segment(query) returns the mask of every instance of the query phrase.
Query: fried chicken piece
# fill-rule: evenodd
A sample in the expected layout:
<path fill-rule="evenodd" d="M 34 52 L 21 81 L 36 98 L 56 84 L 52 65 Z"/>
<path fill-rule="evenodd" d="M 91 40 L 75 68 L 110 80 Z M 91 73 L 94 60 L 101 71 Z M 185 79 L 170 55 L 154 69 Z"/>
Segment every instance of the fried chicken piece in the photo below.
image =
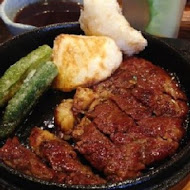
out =
<path fill-rule="evenodd" d="M 38 128 L 34 128 L 31 133 L 30 140 L 30 144 L 34 151 L 38 151 L 35 153 L 39 153 L 40 157 L 41 157 L 47 161 L 55 171 L 63 172 L 67 174 L 67 176 L 65 180 L 65 183 L 74 184 L 101 184 L 105 183 L 105 180 L 94 174 L 89 167 L 82 164 L 81 163 L 78 158 L 77 155 L 72 146 L 65 141 L 56 138 L 52 138 L 52 134 L 51 136 L 48 131 L 42 130 Z M 78 181 L 76 178 L 78 175 Z M 37 144 L 35 143 L 38 142 Z"/>
<path fill-rule="evenodd" d="M 84 0 L 84 8 L 81 12 L 81 15 L 79 19 L 79 22 L 82 29 L 85 33 L 86 35 L 99 36 L 108 36 L 115 40 L 116 43 L 122 51 L 126 54 L 130 56 L 134 54 L 136 54 L 143 50 L 147 45 L 147 40 L 142 36 L 141 32 L 138 31 L 131 27 L 130 25 L 124 16 L 123 16 L 117 0 L 101 1 L 103 0 Z"/>
<path fill-rule="evenodd" d="M 74 115 L 72 110 L 73 104 L 73 99 L 65 99 L 67 100 L 63 100 L 55 109 L 54 116 L 54 120 L 57 127 L 57 129 L 59 132 L 60 130 L 63 135 L 63 139 L 67 140 L 70 139 L 70 135 L 73 129 L 74 125 L 76 121 L 76 119 Z"/>
<path fill-rule="evenodd" d="M 17 137 L 12 138 L 14 139 L 8 139 L 4 146 L 0 149 L 0 158 L 4 163 L 12 168 L 17 170 L 25 174 L 36 177 L 36 178 L 49 181 L 53 181 L 57 182 L 62 183 L 66 177 L 64 173 L 57 173 L 51 169 L 46 166 L 35 154 L 28 149 L 21 145 Z"/>
<path fill-rule="evenodd" d="M 98 98 L 98 96 L 92 89 L 88 88 L 83 88 L 79 87 L 79 89 L 78 87 L 74 96 L 73 107 L 72 109 L 75 115 L 80 114 L 78 113 L 82 113 L 84 114 L 88 109 L 92 102 L 97 98 Z"/>

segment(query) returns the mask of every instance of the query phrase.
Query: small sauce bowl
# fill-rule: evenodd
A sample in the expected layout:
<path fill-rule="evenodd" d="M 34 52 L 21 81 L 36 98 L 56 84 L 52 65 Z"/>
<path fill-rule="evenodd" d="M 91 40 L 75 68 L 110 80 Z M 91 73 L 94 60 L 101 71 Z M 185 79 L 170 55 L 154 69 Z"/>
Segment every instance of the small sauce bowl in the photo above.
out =
<path fill-rule="evenodd" d="M 4 0 L 0 8 L 0 15 L 2 19 L 7 26 L 10 32 L 14 35 L 16 35 L 29 31 L 38 27 L 59 23 L 74 22 L 78 22 L 77 18 L 78 18 L 80 14 L 80 10 L 79 5 L 81 8 L 83 1 L 81 0 Z M 62 14 L 65 19 L 62 19 Z"/>

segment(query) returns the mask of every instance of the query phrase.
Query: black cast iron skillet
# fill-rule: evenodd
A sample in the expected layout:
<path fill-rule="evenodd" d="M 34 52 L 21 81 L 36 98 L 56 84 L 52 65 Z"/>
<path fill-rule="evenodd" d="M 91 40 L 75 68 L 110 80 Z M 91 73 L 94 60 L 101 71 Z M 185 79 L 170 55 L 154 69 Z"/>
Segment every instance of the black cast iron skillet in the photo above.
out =
<path fill-rule="evenodd" d="M 185 126 L 187 133 L 182 141 L 179 149 L 175 155 L 155 165 L 150 166 L 143 174 L 142 176 L 133 180 L 128 180 L 120 183 L 95 186 L 67 185 L 61 185 L 45 182 L 25 175 L 6 166 L 2 163 L 0 163 L 0 183 L 8 189 L 25 189 L 29 190 L 38 189 L 42 190 L 73 189 L 124 189 L 131 190 L 160 189 L 158 190 L 167 189 L 174 185 L 186 176 L 190 171 L 190 136 L 188 118 Z M 32 31 L 16 37 L 0 46 L 0 77 L 6 69 L 20 58 L 39 46 L 45 44 L 53 45 L 54 38 L 61 33 L 78 34 L 84 34 L 80 29 L 79 24 L 75 23 L 63 25 L 60 24 L 49 26 Z M 139 56 L 151 61 L 155 64 L 160 66 L 171 73 L 175 74 L 179 80 L 182 88 L 186 93 L 189 101 L 190 99 L 190 63 L 177 51 L 160 40 L 147 34 L 144 34 L 148 41 L 148 47 L 137 56 Z M 64 98 L 72 97 L 73 93 L 66 93 L 49 90 L 42 97 L 32 112 L 22 124 L 16 130 L 12 136 L 17 135 L 23 144 L 27 145 L 28 143 L 27 137 L 29 136 L 31 128 L 35 126 L 43 126 L 50 129 L 53 125 L 53 111 L 56 105 Z M 1 147 L 5 141 L 0 141 L 0 145 Z"/>

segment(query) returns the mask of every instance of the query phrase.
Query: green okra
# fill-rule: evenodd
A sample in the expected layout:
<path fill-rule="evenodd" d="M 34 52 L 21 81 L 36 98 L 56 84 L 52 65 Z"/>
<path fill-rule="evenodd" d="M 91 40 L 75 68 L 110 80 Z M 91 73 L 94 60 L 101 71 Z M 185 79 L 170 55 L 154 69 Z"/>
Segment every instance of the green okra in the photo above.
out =
<path fill-rule="evenodd" d="M 17 126 L 18 126 L 31 110 L 31 109 L 36 103 L 39 98 L 44 92 L 51 84 L 54 78 L 57 76 L 58 72 L 56 65 L 53 62 L 49 61 L 44 63 L 44 62 L 40 63 L 36 69 L 32 69 L 26 78 L 18 91 L 8 103 L 3 116 L 2 123 L 0 127 L 0 138 L 2 138 L 6 137 L 14 131 Z"/>
<path fill-rule="evenodd" d="M 32 69 L 42 62 L 45 62 L 51 59 L 52 49 L 47 45 L 43 45 L 34 50 L 26 56 L 22 58 L 10 67 L 6 71 L 2 77 L 0 79 L 0 107 L 1 107 L 5 106 L 7 102 L 11 99 L 18 90 L 22 84 L 24 80 L 30 71 Z"/>

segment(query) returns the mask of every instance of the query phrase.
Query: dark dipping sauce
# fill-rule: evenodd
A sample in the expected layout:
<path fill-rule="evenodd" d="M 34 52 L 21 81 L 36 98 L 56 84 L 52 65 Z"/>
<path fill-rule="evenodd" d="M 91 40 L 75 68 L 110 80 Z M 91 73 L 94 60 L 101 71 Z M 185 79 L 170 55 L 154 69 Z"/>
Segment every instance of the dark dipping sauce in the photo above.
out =
<path fill-rule="evenodd" d="M 44 26 L 57 23 L 70 22 L 78 21 L 80 14 L 80 10 L 82 5 L 80 3 L 72 2 L 68 2 L 53 0 L 55 1 L 41 1 L 37 3 L 31 4 L 25 7 L 18 12 L 15 17 L 14 22 L 19 23 L 31 25 L 38 27 Z"/>

